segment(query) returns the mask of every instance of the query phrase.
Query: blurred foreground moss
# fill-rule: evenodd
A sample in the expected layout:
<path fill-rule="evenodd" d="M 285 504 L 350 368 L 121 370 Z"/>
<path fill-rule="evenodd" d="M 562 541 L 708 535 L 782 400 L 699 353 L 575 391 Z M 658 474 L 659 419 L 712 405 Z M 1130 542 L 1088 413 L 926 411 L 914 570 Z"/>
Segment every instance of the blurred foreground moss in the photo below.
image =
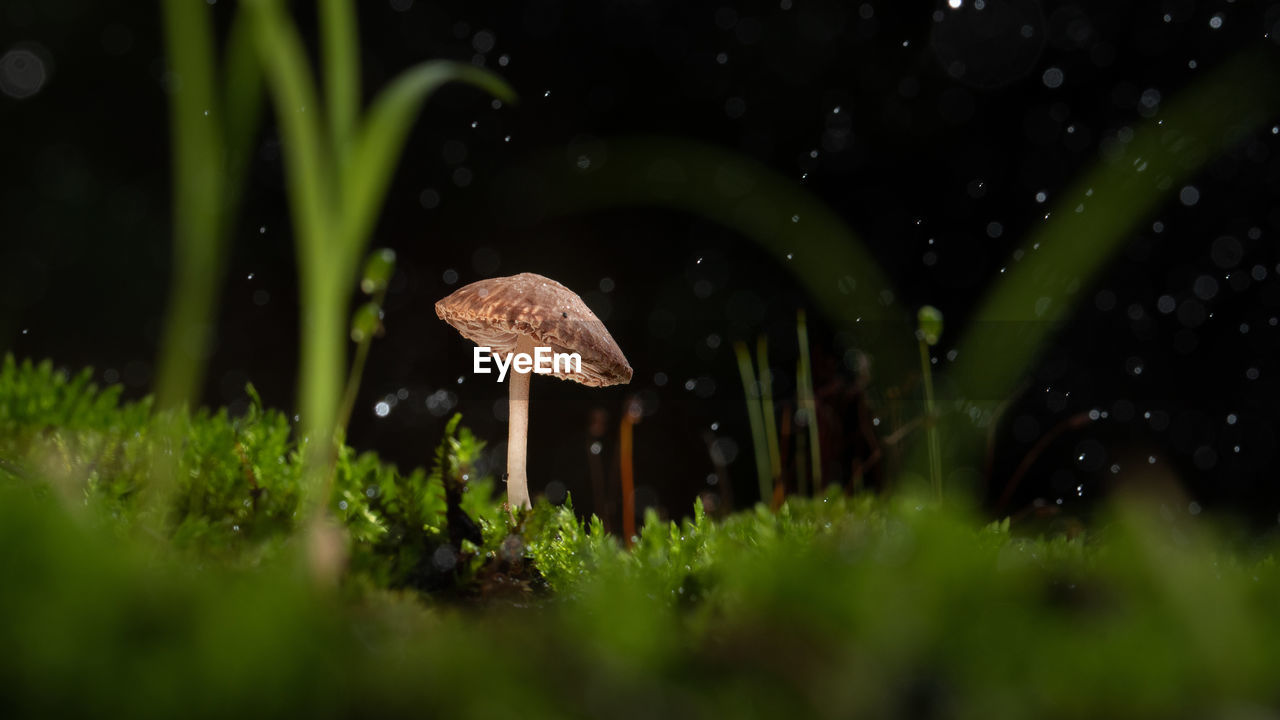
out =
<path fill-rule="evenodd" d="M 370 456 L 343 450 L 334 502 L 350 533 L 351 570 L 338 591 L 318 590 L 307 578 L 293 531 L 299 457 L 284 416 L 255 407 L 239 419 L 221 413 L 167 414 L 161 421 L 183 424 L 181 512 L 159 538 L 134 514 L 132 499 L 146 479 L 149 406 L 119 404 L 115 391 L 93 389 L 87 378 L 7 361 L 0 373 L 0 704 L 0 717 L 80 715 L 146 717 L 256 715 L 364 716 L 383 713 L 477 717 L 944 716 L 1262 716 L 1280 707 L 1274 669 L 1280 666 L 1280 576 L 1270 555 L 1228 551 L 1205 526 L 1174 519 L 1149 500 L 1117 502 L 1087 538 L 1023 538 L 964 514 L 910 501 L 834 496 L 745 511 L 715 523 L 700 511 L 674 524 L 650 516 L 631 552 L 566 508 L 539 505 L 513 532 L 482 480 L 467 493 L 455 484 L 470 472 L 480 442 L 452 423 L 430 472 L 399 473 Z"/>

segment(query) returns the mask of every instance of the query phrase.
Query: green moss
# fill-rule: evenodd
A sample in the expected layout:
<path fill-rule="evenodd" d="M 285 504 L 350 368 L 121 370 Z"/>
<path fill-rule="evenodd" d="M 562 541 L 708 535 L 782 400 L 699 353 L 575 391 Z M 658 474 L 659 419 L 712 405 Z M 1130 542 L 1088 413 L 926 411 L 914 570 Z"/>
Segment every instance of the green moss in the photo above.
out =
<path fill-rule="evenodd" d="M 1200 717 L 1276 706 L 1273 673 L 1280 660 L 1280 624 L 1273 613 L 1280 582 L 1273 556 L 1230 552 L 1206 524 L 1172 520 L 1140 501 L 1116 502 L 1087 536 L 1027 538 L 1010 533 L 1008 522 L 985 524 L 964 513 L 903 499 L 840 495 L 788 502 L 776 514 L 761 506 L 714 522 L 696 505 L 691 516 L 672 523 L 650 514 L 630 551 L 570 508 L 539 504 L 513 528 L 488 479 L 472 477 L 482 442 L 452 420 L 428 471 L 401 473 L 371 454 L 340 450 L 333 511 L 349 531 L 351 569 L 337 593 L 309 581 L 295 527 L 301 460 L 287 417 L 253 403 L 245 415 L 174 412 L 153 418 L 149 403 L 120 404 L 118 390 L 94 388 L 88 377 L 6 359 L 0 376 L 0 648 L 0 716 L 117 715 L 156 717 L 255 714 L 496 716 L 1048 716 Z M 157 538 L 135 514 L 158 438 L 183 437 L 175 453 L 182 478 L 168 532 Z M 151 433 L 157 421 L 181 433 Z"/>

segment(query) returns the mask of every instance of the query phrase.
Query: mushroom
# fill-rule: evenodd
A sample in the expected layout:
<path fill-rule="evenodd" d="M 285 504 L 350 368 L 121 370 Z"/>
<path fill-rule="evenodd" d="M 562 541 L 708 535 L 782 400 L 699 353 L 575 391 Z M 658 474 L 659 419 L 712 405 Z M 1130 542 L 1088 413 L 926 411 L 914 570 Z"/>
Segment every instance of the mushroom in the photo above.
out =
<path fill-rule="evenodd" d="M 575 353 L 581 357 L 580 366 L 556 364 L 548 374 L 594 387 L 629 383 L 633 371 L 620 349 L 604 326 L 578 295 L 551 279 L 532 273 L 476 281 L 463 287 L 435 304 L 437 315 L 479 346 L 488 347 L 494 356 L 507 357 L 510 364 L 507 474 L 508 504 L 511 511 L 531 508 L 526 471 L 526 453 L 530 373 L 517 371 L 516 357 L 521 354 L 533 355 L 537 347 L 548 347 L 550 353 Z"/>

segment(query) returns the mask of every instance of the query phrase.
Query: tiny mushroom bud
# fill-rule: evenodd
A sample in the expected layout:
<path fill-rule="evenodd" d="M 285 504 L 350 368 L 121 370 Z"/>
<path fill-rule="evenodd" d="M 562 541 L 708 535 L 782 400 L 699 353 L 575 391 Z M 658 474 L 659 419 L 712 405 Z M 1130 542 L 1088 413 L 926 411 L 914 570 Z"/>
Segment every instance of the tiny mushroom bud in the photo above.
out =
<path fill-rule="evenodd" d="M 360 306 L 352 316 L 350 333 L 351 341 L 358 343 L 381 333 L 381 310 L 378 304 L 373 302 L 367 302 Z"/>
<path fill-rule="evenodd" d="M 533 273 L 522 273 L 514 276 L 486 279 L 464 286 L 435 304 L 437 314 L 467 338 L 499 357 L 519 354 L 532 355 L 537 347 L 546 347 L 553 354 L 577 354 L 581 363 L 553 363 L 548 374 L 594 387 L 629 383 L 633 370 L 607 330 L 576 293 L 550 279 Z M 526 449 L 529 395 L 529 372 L 518 372 L 512 357 L 509 390 L 509 425 L 507 478 L 508 506 L 512 510 L 531 507 L 526 470 Z"/>
<path fill-rule="evenodd" d="M 386 289 L 395 270 L 396 254 L 392 249 L 383 248 L 376 250 L 370 254 L 365 264 L 360 285 L 362 292 L 368 295 L 373 295 Z"/>
<path fill-rule="evenodd" d="M 920 308 L 918 312 L 918 337 L 928 345 L 933 346 L 937 344 L 943 330 L 943 315 L 938 309 L 929 305 Z"/>

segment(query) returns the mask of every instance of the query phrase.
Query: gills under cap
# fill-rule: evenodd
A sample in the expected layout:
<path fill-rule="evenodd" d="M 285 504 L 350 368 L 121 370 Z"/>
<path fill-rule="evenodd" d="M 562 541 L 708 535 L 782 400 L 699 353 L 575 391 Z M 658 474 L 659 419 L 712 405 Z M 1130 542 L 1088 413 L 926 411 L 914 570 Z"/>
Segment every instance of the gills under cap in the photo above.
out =
<path fill-rule="evenodd" d="M 546 346 L 556 353 L 577 353 L 581 358 L 581 372 L 551 372 L 554 376 L 597 387 L 629 383 L 633 371 L 622 352 L 605 327 L 578 295 L 554 280 L 532 273 L 522 273 L 514 276 L 486 279 L 466 285 L 435 304 L 438 316 L 478 345 L 490 347 L 495 354 L 504 355 L 514 351 L 521 336 L 529 336 L 537 346 Z"/>

